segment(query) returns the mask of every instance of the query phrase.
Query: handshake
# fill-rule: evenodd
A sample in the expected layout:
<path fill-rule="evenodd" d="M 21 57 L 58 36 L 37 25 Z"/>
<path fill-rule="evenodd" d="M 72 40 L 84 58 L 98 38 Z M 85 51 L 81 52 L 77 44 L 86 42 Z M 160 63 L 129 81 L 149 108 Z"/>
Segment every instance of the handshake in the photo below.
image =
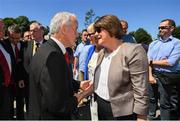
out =
<path fill-rule="evenodd" d="M 93 85 L 92 81 L 88 80 L 83 80 L 85 81 L 81 81 L 80 84 L 80 88 L 79 92 L 74 94 L 74 97 L 75 95 L 78 101 L 79 102 L 84 98 L 91 95 L 93 92 Z"/>

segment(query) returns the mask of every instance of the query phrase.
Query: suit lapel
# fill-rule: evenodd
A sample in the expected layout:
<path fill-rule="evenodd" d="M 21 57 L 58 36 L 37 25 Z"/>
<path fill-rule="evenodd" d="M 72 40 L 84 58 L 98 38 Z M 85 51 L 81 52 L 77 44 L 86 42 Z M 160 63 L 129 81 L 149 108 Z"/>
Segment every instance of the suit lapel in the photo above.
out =
<path fill-rule="evenodd" d="M 29 46 L 29 51 L 28 49 L 30 60 L 31 60 L 33 56 L 33 50 L 34 40 L 32 41 L 30 41 Z"/>

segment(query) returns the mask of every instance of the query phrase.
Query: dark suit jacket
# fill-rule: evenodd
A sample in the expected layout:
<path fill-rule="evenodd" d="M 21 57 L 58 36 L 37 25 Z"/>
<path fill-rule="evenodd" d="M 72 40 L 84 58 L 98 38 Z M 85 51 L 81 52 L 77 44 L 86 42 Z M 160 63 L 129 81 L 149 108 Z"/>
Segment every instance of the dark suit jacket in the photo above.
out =
<path fill-rule="evenodd" d="M 6 51 L 10 54 L 12 65 L 12 80 L 16 82 L 20 80 L 24 80 L 24 76 L 25 72 L 23 65 L 23 55 L 24 43 L 22 42 L 20 42 L 20 46 L 19 55 L 18 61 L 16 62 L 14 53 L 13 49 L 11 45 L 11 43 L 9 39 L 7 39 L 3 41 L 2 44 Z"/>
<path fill-rule="evenodd" d="M 70 119 L 71 112 L 76 108 L 77 104 L 77 98 L 73 96 L 75 91 L 73 81 L 72 75 L 68 69 L 68 65 L 65 60 L 64 56 L 61 49 L 59 47 L 54 41 L 50 39 L 45 43 L 41 46 L 34 56 L 32 60 L 30 71 L 30 91 L 29 106 L 28 119 Z"/>
<path fill-rule="evenodd" d="M 23 64 L 25 69 L 28 74 L 29 72 L 29 68 L 33 55 L 33 48 L 34 40 L 30 41 L 25 43 L 24 52 L 24 63 Z M 48 40 L 43 40 L 43 44 L 44 43 Z"/>
<path fill-rule="evenodd" d="M 24 77 L 26 81 L 27 92 L 29 89 L 28 90 L 29 86 L 29 70 L 33 55 L 33 50 L 34 40 L 31 41 L 25 42 L 24 45 L 23 60 L 24 58 L 23 62 L 23 66 L 25 70 Z M 43 40 L 43 44 L 44 43 L 48 40 Z"/>

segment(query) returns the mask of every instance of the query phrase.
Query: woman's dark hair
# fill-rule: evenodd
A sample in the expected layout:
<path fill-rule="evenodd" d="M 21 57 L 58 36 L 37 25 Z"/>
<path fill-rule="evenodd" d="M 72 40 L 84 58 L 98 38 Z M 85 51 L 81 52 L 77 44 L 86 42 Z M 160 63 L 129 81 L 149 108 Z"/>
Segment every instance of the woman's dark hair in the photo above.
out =
<path fill-rule="evenodd" d="M 118 19 L 119 18 L 113 15 L 106 15 L 101 17 L 95 22 L 94 27 L 96 32 L 97 30 L 102 28 L 103 29 L 104 29 L 109 32 L 110 36 L 113 37 L 120 39 L 121 39 L 123 35 L 122 26 L 120 23 L 120 20 Z"/>

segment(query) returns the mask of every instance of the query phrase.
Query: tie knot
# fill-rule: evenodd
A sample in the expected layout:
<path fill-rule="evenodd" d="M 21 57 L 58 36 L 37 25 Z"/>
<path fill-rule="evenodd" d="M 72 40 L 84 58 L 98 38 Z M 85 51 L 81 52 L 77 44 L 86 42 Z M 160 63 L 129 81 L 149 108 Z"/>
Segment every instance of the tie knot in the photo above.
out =
<path fill-rule="evenodd" d="M 37 48 L 40 47 L 40 43 L 38 41 L 36 44 Z"/>

